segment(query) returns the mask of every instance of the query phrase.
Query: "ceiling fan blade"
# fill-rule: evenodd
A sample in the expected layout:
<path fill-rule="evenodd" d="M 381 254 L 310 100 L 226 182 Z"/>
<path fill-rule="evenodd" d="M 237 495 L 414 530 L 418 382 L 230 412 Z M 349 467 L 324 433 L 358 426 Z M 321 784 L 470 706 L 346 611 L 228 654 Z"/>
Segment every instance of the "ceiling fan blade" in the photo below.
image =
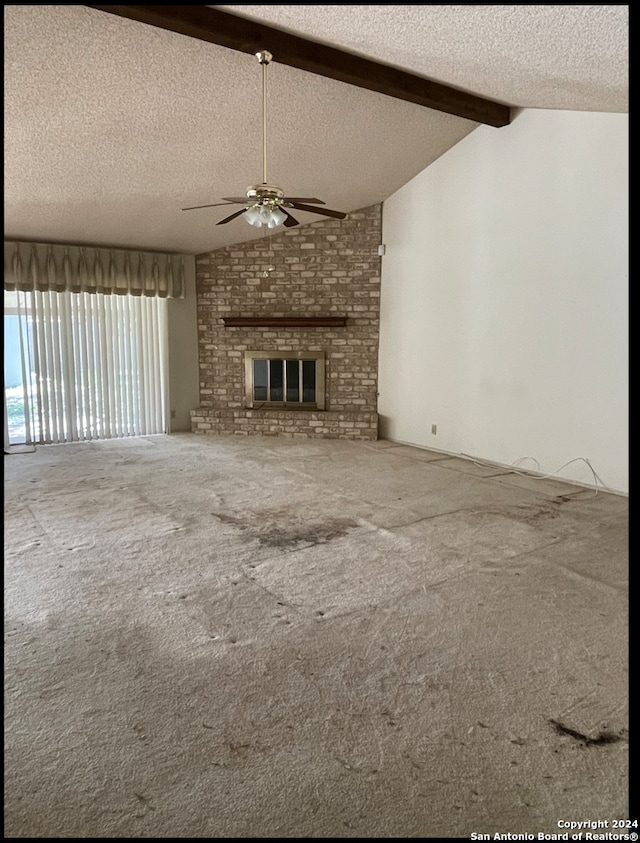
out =
<path fill-rule="evenodd" d="M 321 200 L 314 198 L 292 197 L 284 197 L 283 201 L 290 202 L 298 202 L 314 204 L 319 204 L 323 205 L 326 203 Z"/>
<path fill-rule="evenodd" d="M 230 203 L 241 204 L 245 204 L 248 200 L 246 196 L 244 197 L 222 197 L 223 200 Z"/>
<path fill-rule="evenodd" d="M 324 208 L 317 208 L 296 202 L 292 202 L 291 205 L 298 210 L 309 211 L 313 213 L 319 214 L 339 219 L 343 219 L 347 216 L 346 213 L 336 211 Z"/>
<path fill-rule="evenodd" d="M 280 206 L 280 210 L 281 210 L 286 214 L 287 218 L 283 224 L 286 227 L 292 227 L 300 224 L 284 207 Z"/>
<path fill-rule="evenodd" d="M 248 208 L 242 208 L 241 210 L 237 211 L 224 219 L 218 222 L 217 225 L 221 225 L 231 221 L 239 216 L 245 212 Z"/>
<path fill-rule="evenodd" d="M 232 203 L 228 201 L 227 202 L 217 203 L 198 206 L 194 206 L 180 209 L 184 211 L 196 209 L 206 208 L 219 206 L 231 204 L 238 204 L 235 202 Z M 240 200 L 243 202 L 247 201 L 246 200 Z"/>

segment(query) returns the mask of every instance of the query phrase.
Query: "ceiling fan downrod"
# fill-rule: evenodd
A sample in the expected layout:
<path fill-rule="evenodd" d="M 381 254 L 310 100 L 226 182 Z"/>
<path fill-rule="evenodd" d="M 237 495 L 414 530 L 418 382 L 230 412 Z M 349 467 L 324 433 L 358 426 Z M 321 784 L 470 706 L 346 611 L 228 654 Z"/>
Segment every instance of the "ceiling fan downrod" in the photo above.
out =
<path fill-rule="evenodd" d="M 265 49 L 256 53 L 255 55 L 262 67 L 263 108 L 263 184 L 267 184 L 267 92 L 267 67 L 273 57 L 271 53 Z"/>

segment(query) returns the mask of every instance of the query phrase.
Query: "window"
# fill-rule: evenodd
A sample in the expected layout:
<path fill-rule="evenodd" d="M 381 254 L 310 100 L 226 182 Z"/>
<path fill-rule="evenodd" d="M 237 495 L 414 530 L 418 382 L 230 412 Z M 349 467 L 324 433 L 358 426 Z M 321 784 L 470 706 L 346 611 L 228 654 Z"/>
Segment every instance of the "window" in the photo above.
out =
<path fill-rule="evenodd" d="M 325 410 L 325 365 L 323 353 L 288 352 L 282 353 L 268 351 L 252 352 L 246 351 L 245 356 L 245 391 L 247 408 L 258 409 L 262 407 L 313 410 Z"/>
<path fill-rule="evenodd" d="M 4 328 L 5 444 L 43 444 L 163 433 L 167 430 L 166 413 L 167 382 L 166 361 L 166 300 L 156 297 L 107 295 L 86 293 L 5 291 Z"/>

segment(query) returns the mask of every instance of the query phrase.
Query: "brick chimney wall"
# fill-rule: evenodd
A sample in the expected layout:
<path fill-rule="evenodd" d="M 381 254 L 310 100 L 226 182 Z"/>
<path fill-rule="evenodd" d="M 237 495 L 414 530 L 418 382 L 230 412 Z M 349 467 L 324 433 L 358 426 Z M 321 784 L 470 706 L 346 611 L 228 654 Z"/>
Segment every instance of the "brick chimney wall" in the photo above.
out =
<path fill-rule="evenodd" d="M 381 205 L 377 205 L 350 213 L 344 221 L 326 218 L 290 229 L 280 229 L 260 239 L 196 256 L 196 272 L 200 381 L 200 407 L 191 411 L 193 433 L 227 434 L 356 439 L 376 439 L 378 427 L 377 406 L 377 370 L 381 261 L 377 248 L 381 243 Z M 325 352 L 325 410 L 253 409 L 245 408 L 244 351 L 305 352 Z M 224 317 L 268 317 L 346 317 L 345 327 L 225 327 Z"/>

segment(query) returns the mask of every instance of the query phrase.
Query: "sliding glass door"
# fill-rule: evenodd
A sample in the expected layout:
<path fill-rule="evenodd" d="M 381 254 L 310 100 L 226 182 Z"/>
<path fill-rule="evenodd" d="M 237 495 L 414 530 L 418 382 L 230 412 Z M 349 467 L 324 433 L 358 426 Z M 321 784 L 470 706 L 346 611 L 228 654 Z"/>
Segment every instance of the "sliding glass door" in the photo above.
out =
<path fill-rule="evenodd" d="M 157 297 L 61 292 L 29 292 L 5 291 L 4 331 L 5 444 L 41 444 L 164 433 L 167 429 L 167 300 Z"/>
<path fill-rule="evenodd" d="M 32 321 L 25 311 L 24 294 L 4 291 L 4 386 L 5 408 L 5 445 L 29 443 L 33 441 L 31 410 L 33 403 L 35 376 L 31 366 L 32 354 Z"/>

